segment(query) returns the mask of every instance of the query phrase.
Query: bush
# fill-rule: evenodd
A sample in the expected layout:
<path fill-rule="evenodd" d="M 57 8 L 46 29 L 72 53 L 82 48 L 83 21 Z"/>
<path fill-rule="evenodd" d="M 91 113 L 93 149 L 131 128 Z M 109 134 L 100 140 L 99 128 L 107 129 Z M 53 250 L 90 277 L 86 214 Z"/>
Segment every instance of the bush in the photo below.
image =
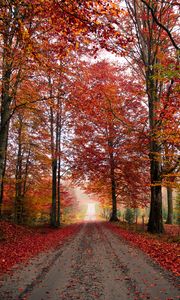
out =
<path fill-rule="evenodd" d="M 117 210 L 117 217 L 120 218 L 121 216 L 121 211 L 119 210 Z"/>
<path fill-rule="evenodd" d="M 128 223 L 129 224 L 133 224 L 134 218 L 134 213 L 132 209 L 128 208 L 127 208 L 125 212 L 125 219 Z"/>

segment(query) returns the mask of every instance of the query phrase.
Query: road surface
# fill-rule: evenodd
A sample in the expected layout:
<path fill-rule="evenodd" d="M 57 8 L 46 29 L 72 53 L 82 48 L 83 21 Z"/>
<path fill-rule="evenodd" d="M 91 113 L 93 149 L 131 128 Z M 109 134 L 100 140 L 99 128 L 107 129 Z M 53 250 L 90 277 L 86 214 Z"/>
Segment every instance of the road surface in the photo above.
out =
<path fill-rule="evenodd" d="M 105 227 L 102 222 L 88 222 L 83 224 L 81 229 L 76 236 L 71 237 L 65 244 L 48 253 L 42 254 L 31 260 L 29 264 L 25 266 L 21 266 L 20 270 L 16 270 L 13 275 L 1 278 L 0 299 L 7 300 L 25 299 L 32 300 L 44 300 L 48 299 L 53 300 L 120 300 L 135 300 L 142 299 L 165 300 L 178 299 L 179 292 L 177 286 L 177 280 L 152 262 L 148 257 L 139 250 L 131 246 L 125 241 Z"/>

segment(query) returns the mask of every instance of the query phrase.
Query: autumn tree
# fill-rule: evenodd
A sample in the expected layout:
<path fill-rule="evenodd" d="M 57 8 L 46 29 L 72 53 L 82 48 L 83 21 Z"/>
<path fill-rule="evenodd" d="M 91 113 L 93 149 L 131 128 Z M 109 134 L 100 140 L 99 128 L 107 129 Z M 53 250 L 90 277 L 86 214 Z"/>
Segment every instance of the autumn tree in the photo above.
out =
<path fill-rule="evenodd" d="M 61 180 L 63 172 L 62 169 L 62 155 L 63 151 L 62 149 L 64 130 L 67 130 L 68 127 L 64 128 L 68 121 L 68 113 L 66 110 L 66 103 L 65 105 L 66 98 L 66 94 L 63 88 L 61 88 L 65 86 L 65 81 L 63 81 L 63 77 L 61 71 L 56 74 L 56 78 L 52 77 L 49 77 L 49 86 L 50 98 L 54 97 L 53 98 L 53 103 L 51 100 L 49 107 L 49 121 L 50 125 L 51 147 L 52 171 L 52 200 L 51 221 L 51 225 L 55 227 L 56 226 L 60 226 L 60 219 L 61 185 Z"/>
<path fill-rule="evenodd" d="M 149 113 L 150 142 L 149 145 L 150 168 L 151 182 L 151 204 L 149 221 L 148 226 L 148 231 L 161 233 L 163 232 L 162 211 L 162 195 L 161 191 L 162 181 L 162 168 L 161 159 L 162 145 L 158 136 L 162 129 L 162 123 L 160 119 L 159 108 L 161 108 L 161 111 L 166 110 L 169 104 L 169 94 L 174 83 L 173 74 L 168 83 L 164 84 L 159 75 L 159 67 L 162 61 L 161 57 L 164 52 L 168 53 L 170 45 L 169 44 L 169 39 L 167 36 L 167 32 L 158 24 L 157 19 L 171 32 L 175 25 L 176 14 L 171 3 L 163 1 L 159 3 L 156 1 L 148 2 L 150 1 L 131 1 L 127 0 L 126 3 L 130 18 L 132 21 L 133 27 L 136 33 L 136 39 L 137 37 L 135 48 L 131 52 L 134 61 L 144 70 L 143 74 L 145 79 L 145 83 L 148 101 Z M 167 96 L 165 102 L 167 103 L 163 107 L 162 95 L 165 92 Z"/>
<path fill-rule="evenodd" d="M 8 139 L 9 123 L 16 105 L 16 94 L 20 84 L 27 75 L 35 76 L 32 71 L 40 69 L 39 77 L 42 69 L 46 69 L 47 73 L 50 67 L 49 62 L 51 55 L 51 46 L 56 57 L 56 60 L 60 60 L 73 50 L 80 48 L 81 43 L 94 43 L 90 52 L 95 53 L 98 47 L 103 47 L 111 49 L 115 43 L 123 47 L 128 41 L 127 37 L 116 30 L 115 25 L 118 21 L 118 15 L 122 12 L 116 4 L 112 1 L 105 2 L 103 1 L 75 1 L 71 2 L 67 1 L 44 1 L 40 3 L 36 1 L 29 2 L 28 0 L 20 1 L 11 1 L 3 0 L 0 10 L 0 36 L 2 58 L 1 59 L 1 71 L 2 75 L 1 94 L 1 112 L 0 135 L 0 205 L 2 204 L 3 192 L 3 178 L 5 174 L 7 145 L 8 145 Z M 96 47 L 94 42 L 96 38 Z"/>
<path fill-rule="evenodd" d="M 26 110 L 20 109 L 15 113 L 10 123 L 9 144 L 7 155 L 7 169 L 4 183 L 5 187 L 8 187 L 10 182 L 15 183 L 11 187 L 11 193 L 9 197 L 9 201 L 13 202 L 14 206 L 13 210 L 14 220 L 18 223 L 25 223 L 27 220 L 29 199 L 31 198 L 31 189 L 36 190 L 37 182 L 40 182 L 44 176 L 48 176 L 50 170 L 49 165 L 47 142 L 47 136 L 45 141 L 44 138 L 44 133 L 42 129 L 43 125 L 43 116 L 37 113 L 38 109 L 37 104 L 29 106 Z M 24 100 L 26 95 L 25 92 L 20 95 L 19 93 L 19 101 L 22 95 Z M 3 207 L 3 212 L 6 208 L 6 198 Z"/>
<path fill-rule="evenodd" d="M 117 221 L 117 197 L 122 201 L 137 202 L 143 202 L 144 194 L 147 190 L 142 181 L 146 181 L 144 174 L 140 175 L 141 165 L 140 159 L 137 159 L 139 153 L 143 152 L 140 141 L 143 135 L 144 122 L 143 121 L 147 111 L 141 106 L 138 94 L 140 95 L 139 86 L 131 82 L 131 91 L 128 91 L 129 86 L 127 81 L 119 74 L 120 70 L 114 66 L 110 65 L 105 62 L 100 62 L 94 65 L 84 66 L 84 71 L 79 71 L 79 77 L 75 83 L 77 87 L 72 94 L 71 104 L 75 119 L 77 118 L 74 128 L 74 132 L 75 136 L 72 147 L 72 154 L 74 157 L 73 166 L 73 175 L 74 179 L 79 177 L 87 183 L 86 180 L 93 183 L 102 182 L 109 188 L 109 196 L 111 193 L 112 212 L 111 221 Z M 142 191 L 144 186 L 144 192 L 137 192 L 142 189 Z M 98 188 L 103 188 L 101 183 Z M 135 94 L 130 94 L 132 90 Z"/>
<path fill-rule="evenodd" d="M 8 140 L 9 121 L 11 116 L 11 105 L 16 95 L 19 84 L 22 78 L 22 67 L 24 62 L 25 64 L 25 59 L 27 51 L 27 47 L 26 24 L 27 20 L 31 20 L 31 14 L 29 8 L 25 3 L 26 2 L 21 3 L 18 0 L 16 3 L 8 1 L 3 1 L 1 5 L 0 14 L 0 33 L 1 51 L 2 55 L 1 60 L 1 73 L 2 77 L 1 86 L 1 107 L 0 140 L 0 205 L 2 204 L 3 190 L 3 178 L 5 173 L 6 159 L 6 155 Z"/>

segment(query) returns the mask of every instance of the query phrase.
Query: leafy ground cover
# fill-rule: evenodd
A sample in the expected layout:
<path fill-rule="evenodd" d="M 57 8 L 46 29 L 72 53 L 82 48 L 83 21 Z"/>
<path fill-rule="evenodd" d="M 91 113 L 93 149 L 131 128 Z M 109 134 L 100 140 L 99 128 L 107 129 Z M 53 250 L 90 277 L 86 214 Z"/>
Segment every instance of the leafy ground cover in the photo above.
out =
<path fill-rule="evenodd" d="M 180 251 L 180 246 L 178 242 L 171 243 L 158 238 L 157 236 L 153 236 L 149 234 L 143 233 L 139 233 L 124 229 L 119 226 L 115 224 L 109 223 L 105 223 L 107 227 L 118 235 L 129 241 L 134 245 L 138 247 L 147 254 L 160 265 L 164 268 L 174 273 L 174 275 L 179 276 L 180 276 L 180 259 L 179 255 Z"/>
<path fill-rule="evenodd" d="M 164 224 L 165 233 L 160 235 L 155 235 L 155 237 L 164 241 L 171 242 L 180 242 L 180 226 L 175 224 L 171 225 L 167 224 Z M 120 227 L 126 230 L 134 231 L 137 232 L 142 233 L 146 233 L 147 235 L 147 224 L 137 223 L 129 224 L 126 222 L 120 222 Z"/>
<path fill-rule="evenodd" d="M 170 237 L 175 236 L 179 236 L 180 238 L 180 226 L 178 225 L 176 225 L 164 224 L 165 229 L 165 233 Z"/>
<path fill-rule="evenodd" d="M 0 275 L 7 272 L 11 270 L 13 266 L 19 263 L 25 262 L 29 261 L 27 260 L 41 252 L 51 249 L 64 242 L 66 238 L 74 234 L 78 230 L 79 226 L 76 224 L 70 225 L 63 228 L 56 229 L 46 228 L 29 228 L 13 224 L 5 221 L 1 221 L 0 224 Z"/>

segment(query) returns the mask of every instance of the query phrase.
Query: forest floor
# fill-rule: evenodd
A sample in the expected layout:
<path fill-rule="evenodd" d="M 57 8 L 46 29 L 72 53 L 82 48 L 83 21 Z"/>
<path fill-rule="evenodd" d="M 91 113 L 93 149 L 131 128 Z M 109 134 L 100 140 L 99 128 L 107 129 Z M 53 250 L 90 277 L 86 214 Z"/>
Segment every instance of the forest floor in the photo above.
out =
<path fill-rule="evenodd" d="M 93 300 L 97 299 L 102 300 L 129 300 L 148 299 L 161 300 L 179 299 L 178 283 L 178 278 L 174 275 L 157 264 L 155 258 L 151 259 L 151 250 L 149 253 L 140 244 L 140 239 L 137 234 L 132 235 L 126 230 L 119 228 L 115 225 L 110 225 L 104 222 L 87 222 L 77 226 L 64 228 L 56 232 L 61 243 L 57 244 L 55 248 L 51 247 L 52 240 L 56 238 L 51 232 L 45 235 L 45 241 L 50 233 L 51 238 L 51 242 L 49 246 L 46 245 L 46 251 L 37 251 L 36 255 L 28 261 L 28 264 L 20 264 L 15 268 L 13 273 L 6 273 L 0 277 L 0 299 L 9 300 L 23 299 L 34 300 L 58 299 L 63 300 Z M 157 250 L 157 256 L 164 256 L 165 254 L 151 242 L 149 246 Z M 62 242 L 65 235 L 57 233 L 66 229 L 69 236 L 64 243 Z M 161 250 L 165 245 L 159 242 Z M 148 244 L 144 235 L 143 243 Z"/>

